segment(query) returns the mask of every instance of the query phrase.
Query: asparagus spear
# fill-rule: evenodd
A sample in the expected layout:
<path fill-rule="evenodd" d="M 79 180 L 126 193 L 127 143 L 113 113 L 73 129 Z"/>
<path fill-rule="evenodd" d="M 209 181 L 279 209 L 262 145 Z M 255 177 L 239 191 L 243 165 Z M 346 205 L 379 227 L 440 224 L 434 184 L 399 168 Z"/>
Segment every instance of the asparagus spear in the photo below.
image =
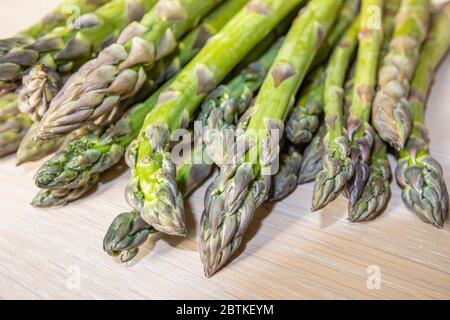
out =
<path fill-rule="evenodd" d="M 314 181 L 316 177 L 322 169 L 322 159 L 324 152 L 324 140 L 326 129 L 323 124 L 310 143 L 305 149 L 303 153 L 303 160 L 299 171 L 298 172 L 298 184 L 303 184 Z"/>
<path fill-rule="evenodd" d="M 37 53 L 29 46 L 33 46 L 35 38 L 33 36 L 37 37 L 50 31 L 59 26 L 63 26 L 72 15 L 90 12 L 107 1 L 102 0 L 96 1 L 79 0 L 77 1 L 70 1 L 60 6 L 48 17 L 50 20 L 45 19 L 38 24 L 16 37 L 0 41 L 0 70 L 0 89 L 14 89 L 18 87 L 24 70 L 34 64 L 38 57 Z M 58 44 L 54 41 L 53 45 Z"/>
<path fill-rule="evenodd" d="M 375 89 L 378 67 L 383 41 L 382 19 L 383 5 L 383 0 L 363 0 L 362 14 L 363 14 L 361 30 L 359 37 L 359 46 L 354 81 L 354 86 L 352 102 L 348 112 L 347 125 L 347 129 L 351 143 L 350 148 L 350 157 L 352 160 L 354 171 L 353 177 L 348 181 L 345 192 L 351 204 L 356 203 L 363 191 L 369 175 L 369 167 L 368 165 L 373 144 L 373 129 L 369 122 L 372 108 L 372 103 L 375 93 Z"/>
<path fill-rule="evenodd" d="M 294 191 L 298 184 L 298 174 L 302 165 L 303 158 L 300 152 L 299 153 L 293 145 L 289 145 L 286 151 L 280 155 L 280 163 L 278 173 L 274 175 L 272 179 L 269 197 L 269 201 L 278 201 L 283 199 L 289 195 L 290 193 Z"/>
<path fill-rule="evenodd" d="M 42 120 L 36 138 L 45 139 L 66 134 L 74 129 L 79 128 L 93 122 L 101 116 L 108 113 L 113 108 L 117 106 L 119 102 L 132 96 L 139 90 L 146 79 L 146 71 L 151 69 L 155 62 L 167 56 L 176 49 L 178 39 L 182 37 L 184 33 L 196 26 L 200 19 L 223 0 L 162 0 L 138 23 L 132 23 L 123 31 L 116 43 L 101 51 L 97 58 L 90 61 L 71 77 L 67 81 L 63 88 L 53 100 L 48 111 Z"/>
<path fill-rule="evenodd" d="M 373 131 L 374 145 L 374 149 L 370 157 L 367 183 L 361 184 L 361 197 L 354 203 L 349 203 L 349 221 L 354 222 L 360 222 L 373 219 L 379 215 L 384 209 L 390 196 L 391 169 L 388 161 L 386 148 L 377 134 Z M 383 26 L 384 36 L 381 54 L 384 57 L 387 53 L 389 48 L 389 44 L 392 37 L 395 25 L 395 18 L 400 7 L 400 0 L 386 1 L 384 9 Z M 349 85 L 348 92 L 353 98 L 354 79 L 349 79 Z M 352 103 L 351 97 L 348 102 L 349 110 Z"/>
<path fill-rule="evenodd" d="M 162 89 L 152 96 L 140 107 L 138 106 L 124 116 L 124 120 L 114 127 L 114 125 L 104 133 L 92 133 L 71 143 L 77 147 L 69 147 L 58 155 L 46 162 L 38 172 L 35 178 L 36 184 L 42 188 L 50 188 L 63 189 L 72 184 L 73 181 L 77 181 L 76 186 L 80 188 L 82 183 L 88 180 L 87 178 L 79 179 L 82 176 L 88 177 L 91 174 L 88 171 L 98 167 L 97 162 L 104 158 L 110 159 L 107 167 L 115 165 L 122 157 L 125 149 L 132 139 L 136 137 L 145 119 L 145 114 L 151 110 L 156 102 L 158 96 Z M 204 39 L 205 32 L 199 31 L 202 29 L 208 29 L 210 34 L 218 33 L 218 29 L 224 26 L 227 20 L 240 10 L 247 1 L 239 0 L 232 0 L 226 2 L 215 10 L 195 29 L 190 32 L 180 43 L 178 57 L 166 57 L 169 66 L 156 71 L 152 71 L 151 77 L 159 81 L 163 78 L 167 78 L 170 73 L 176 73 L 189 62 L 206 42 Z M 76 174 L 69 166 L 76 158 L 80 159 L 83 163 L 90 164 Z M 121 127 L 121 123 L 127 123 L 131 120 L 133 130 L 124 137 L 124 132 L 113 128 L 118 126 Z M 89 160 L 83 158 L 83 154 L 89 155 L 93 150 L 101 150 L 103 155 L 98 159 Z M 65 179 L 69 171 L 70 179 Z M 113 146 L 120 143 L 121 147 L 115 147 Z M 176 60 L 176 65 L 172 62 Z"/>
<path fill-rule="evenodd" d="M 428 0 L 404 0 L 399 11 L 394 34 L 389 46 L 389 51 L 384 60 L 383 65 L 379 73 L 379 78 L 378 83 L 379 89 L 374 100 L 372 117 L 374 125 L 381 137 L 399 151 L 402 149 L 411 131 L 412 121 L 412 116 L 408 107 L 408 103 L 407 99 L 410 91 L 410 81 L 413 76 L 419 56 L 420 48 L 427 34 L 431 5 Z"/>
<path fill-rule="evenodd" d="M 378 135 L 374 132 L 374 149 L 371 155 L 370 162 L 370 174 L 361 196 L 355 204 L 349 203 L 348 216 L 349 221 L 354 222 L 359 222 L 371 220 L 377 217 L 385 208 L 391 195 L 390 183 L 391 175 L 391 169 L 387 157 L 387 147 Z"/>
<path fill-rule="evenodd" d="M 163 92 L 155 109 L 149 113 L 139 136 L 131 145 L 127 156 L 128 162 L 133 169 L 133 177 L 127 190 L 128 197 L 134 205 L 135 209 L 141 212 L 143 219 L 159 231 L 174 235 L 185 235 L 184 213 L 182 196 L 177 189 L 175 181 L 173 164 L 169 154 L 170 136 L 176 129 L 185 126 L 206 95 L 212 91 L 244 56 L 259 42 L 295 7 L 300 4 L 301 0 L 286 1 L 278 0 L 254 0 L 248 4 L 214 37 L 208 42 L 206 46 L 186 68 L 181 72 L 172 85 Z"/>
<path fill-rule="evenodd" d="M 23 112 L 29 113 L 33 121 L 40 121 L 48 109 L 51 102 L 58 92 L 62 84 L 62 76 L 66 76 L 77 70 L 80 66 L 103 48 L 106 44 L 110 43 L 125 26 L 133 21 L 140 20 L 146 12 L 154 6 L 157 0 L 113 0 L 91 13 L 83 15 L 72 25 L 57 28 L 36 40 L 32 45 L 28 46 L 23 50 L 12 53 L 4 57 L 5 63 L 10 63 L 11 61 L 24 60 L 24 56 L 29 56 L 29 64 L 22 64 L 19 69 L 14 79 L 21 79 L 26 68 L 31 68 L 29 74 L 23 78 L 23 83 L 19 90 L 20 108 Z"/>
<path fill-rule="evenodd" d="M 352 23 L 360 8 L 361 0 L 344 0 L 337 19 L 336 24 L 335 24 L 319 50 L 314 61 L 313 66 L 317 66 L 321 64 L 326 61 L 336 45 Z M 397 1 L 399 0 L 392 0 Z"/>
<path fill-rule="evenodd" d="M 365 20 L 358 17 L 342 38 L 337 46 L 334 50 L 329 60 L 326 73 L 324 101 L 326 133 L 324 139 L 325 148 L 322 163 L 323 168 L 316 177 L 314 188 L 312 206 L 312 210 L 319 210 L 338 197 L 347 182 L 353 176 L 353 166 L 349 157 L 350 147 L 344 126 L 344 87 L 345 75 L 349 68 L 351 59 L 356 49 L 361 22 Z"/>
<path fill-rule="evenodd" d="M 296 106 L 290 115 L 286 123 L 286 136 L 292 143 L 297 144 L 306 143 L 310 142 L 315 133 L 318 129 L 320 124 L 320 117 L 323 111 L 324 82 L 325 80 L 325 68 L 322 66 L 316 69 L 311 76 L 311 83 L 303 90 Z"/>
<path fill-rule="evenodd" d="M 249 149 L 243 156 L 228 154 L 233 158 L 237 158 L 237 163 L 224 165 L 221 169 L 220 175 L 210 186 L 205 197 L 205 210 L 202 216 L 200 239 L 200 252 L 206 276 L 210 277 L 221 268 L 236 251 L 242 241 L 242 237 L 250 223 L 255 210 L 259 206 L 267 199 L 270 188 L 273 166 L 279 152 L 276 135 L 283 131 L 284 123 L 286 117 L 292 104 L 292 98 L 298 90 L 315 57 L 318 49 L 331 28 L 341 5 L 342 1 L 327 1 L 311 0 L 295 21 L 257 97 L 251 118 L 248 123 L 244 122 L 242 126 L 247 127 L 245 133 L 239 138 L 247 140 Z"/>
<path fill-rule="evenodd" d="M 227 132 L 231 132 L 236 128 L 237 120 L 249 107 L 256 93 L 260 88 L 285 38 L 280 38 L 272 47 L 255 62 L 251 64 L 227 84 L 220 86 L 209 95 L 202 104 L 199 119 L 205 129 L 204 135 L 204 141 L 208 155 L 212 159 L 216 165 L 221 166 L 224 160 L 224 155 L 226 152 L 226 138 Z"/>
<path fill-rule="evenodd" d="M 16 151 L 25 134 L 32 123 L 30 118 L 25 114 L 21 114 L 18 109 L 18 102 L 17 95 L 13 93 L 9 93 L 0 97 L 0 158 Z"/>
<path fill-rule="evenodd" d="M 323 95 L 325 76 L 325 67 L 319 66 L 310 76 L 310 84 L 302 91 L 296 107 L 292 111 L 286 123 L 286 137 L 294 144 L 306 143 L 310 142 L 319 127 L 320 119 L 319 119 L 323 112 Z M 317 66 L 325 60 L 347 29 L 354 19 L 360 4 L 360 0 L 346 0 L 343 4 L 336 24 L 321 47 L 312 66 Z"/>
<path fill-rule="evenodd" d="M 138 253 L 140 248 L 147 240 L 150 235 L 157 233 L 157 230 L 153 228 L 147 223 L 142 218 L 138 211 L 128 212 L 122 213 L 115 218 L 109 228 L 103 240 L 103 250 L 109 255 L 114 257 L 119 256 L 122 263 L 131 261 Z"/>
<path fill-rule="evenodd" d="M 93 174 L 87 182 L 87 183 L 78 188 L 72 189 L 58 189 L 52 190 L 48 189 L 44 189 L 38 192 L 38 193 L 32 201 L 31 205 L 38 208 L 46 208 L 58 206 L 64 206 L 71 202 L 79 199 L 94 188 L 97 184 L 99 179 L 99 174 Z"/>
<path fill-rule="evenodd" d="M 0 56 L 9 52 L 10 50 L 17 49 L 30 44 L 37 38 L 49 32 L 55 28 L 63 25 L 67 23 L 69 18 L 70 18 L 77 14 L 84 14 L 92 11 L 110 0 L 65 0 L 42 19 L 27 29 L 20 32 L 14 37 L 4 39 L 0 39 Z"/>
<path fill-rule="evenodd" d="M 422 49 L 419 62 L 412 83 L 409 105 L 413 118 L 413 130 L 405 148 L 401 151 L 396 172 L 396 179 L 402 190 L 402 198 L 407 207 L 415 213 L 420 219 L 441 229 L 448 214 L 448 205 L 449 197 L 441 166 L 429 153 L 429 135 L 425 123 L 425 114 L 426 100 L 430 90 L 435 72 L 450 46 L 450 4 L 446 4 L 435 18 L 432 24 L 429 36 Z"/>

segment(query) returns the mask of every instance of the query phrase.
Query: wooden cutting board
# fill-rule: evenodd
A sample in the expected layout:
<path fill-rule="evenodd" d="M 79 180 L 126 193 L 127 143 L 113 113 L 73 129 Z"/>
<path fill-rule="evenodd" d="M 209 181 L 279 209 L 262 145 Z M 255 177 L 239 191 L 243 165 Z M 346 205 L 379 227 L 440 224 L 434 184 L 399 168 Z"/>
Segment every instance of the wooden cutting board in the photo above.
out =
<path fill-rule="evenodd" d="M 399 189 L 394 183 L 392 199 L 385 213 L 375 221 L 362 224 L 350 224 L 346 219 L 347 203 L 342 197 L 317 214 L 309 211 L 312 185 L 301 186 L 288 199 L 274 205 L 269 204 L 258 210 L 239 254 L 226 268 L 211 279 L 204 278 L 197 248 L 198 224 L 202 209 L 204 187 L 192 196 L 187 205 L 189 234 L 187 239 L 154 236 L 144 246 L 135 262 L 122 265 L 102 252 L 102 239 L 112 219 L 119 213 L 128 209 L 122 194 L 130 173 L 126 170 L 118 170 L 106 176 L 94 194 L 65 208 L 38 210 L 28 205 L 36 191 L 32 181 L 33 174 L 42 162 L 30 164 L 16 168 L 14 155 L 0 160 L 0 298 L 5 299 L 214 299 L 418 299 L 450 299 L 450 227 L 448 222 L 442 231 L 421 222 L 406 210 L 401 201 Z M 450 186 L 450 55 L 439 71 L 429 104 L 427 120 L 431 133 L 433 154 L 444 167 L 446 183 Z M 57 2 L 53 0 L 1 0 L 0 5 L 0 37 L 11 35 L 25 27 L 49 10 Z M 381 281 L 380 286 L 370 284 L 378 275 Z"/>

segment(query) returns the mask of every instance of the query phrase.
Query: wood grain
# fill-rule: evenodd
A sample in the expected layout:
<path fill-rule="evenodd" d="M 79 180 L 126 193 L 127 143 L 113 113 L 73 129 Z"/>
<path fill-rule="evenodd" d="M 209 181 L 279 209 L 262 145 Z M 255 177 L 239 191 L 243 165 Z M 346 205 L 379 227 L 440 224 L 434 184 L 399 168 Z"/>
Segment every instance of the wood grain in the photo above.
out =
<path fill-rule="evenodd" d="M 128 209 L 122 192 L 130 172 L 123 170 L 109 174 L 93 195 L 65 208 L 46 210 L 37 210 L 28 205 L 36 191 L 31 178 L 41 163 L 35 163 L 16 168 L 13 156 L 0 160 L 0 215 L 0 298 L 7 299 L 269 299 L 450 299 L 450 229 L 448 221 L 443 230 L 438 230 L 421 222 L 406 210 L 401 201 L 398 186 L 394 186 L 393 197 L 386 212 L 373 223 L 351 224 L 345 220 L 347 202 L 341 198 L 319 213 L 309 212 L 312 185 L 299 187 L 294 194 L 282 202 L 259 209 L 245 240 L 245 247 L 229 266 L 211 279 L 204 278 L 196 242 L 204 188 L 195 193 L 188 202 L 189 236 L 186 240 L 161 236 L 152 237 L 146 244 L 134 263 L 122 265 L 102 252 L 102 239 L 109 224 L 117 214 Z M 433 155 L 443 164 L 446 182 L 450 186 L 450 56 L 440 69 L 430 100 L 427 120 L 431 131 Z M 1 0 L 0 5 L 0 37 L 14 34 L 48 11 L 56 0 Z M 380 290 L 370 290 L 367 286 L 369 265 L 380 268 L 382 281 Z M 78 270 L 81 276 L 79 286 L 72 282 Z"/>

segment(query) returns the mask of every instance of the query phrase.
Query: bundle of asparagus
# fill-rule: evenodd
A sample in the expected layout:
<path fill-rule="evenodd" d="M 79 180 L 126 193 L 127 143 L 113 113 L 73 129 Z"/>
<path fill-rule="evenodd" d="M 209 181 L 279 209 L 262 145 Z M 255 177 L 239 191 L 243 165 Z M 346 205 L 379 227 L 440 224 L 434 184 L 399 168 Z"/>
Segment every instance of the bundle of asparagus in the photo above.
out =
<path fill-rule="evenodd" d="M 219 172 L 206 191 L 200 226 L 199 251 L 206 276 L 210 277 L 223 267 L 237 251 L 258 207 L 268 200 L 282 200 L 300 184 L 315 181 L 311 209 L 320 210 L 344 192 L 348 199 L 348 221 L 357 223 L 374 219 L 387 207 L 391 193 L 391 170 L 387 154 L 392 151 L 399 158 L 396 176 L 406 206 L 424 221 L 441 228 L 447 216 L 449 197 L 441 166 L 429 153 L 429 137 L 424 122 L 426 99 L 431 87 L 433 75 L 450 46 L 450 3 L 433 16 L 428 0 L 309 0 L 126 0 L 96 1 L 68 0 L 64 4 L 78 4 L 85 14 L 75 21 L 81 28 L 60 21 L 46 19 L 13 38 L 0 41 L 0 156 L 13 152 L 22 141 L 17 157 L 18 162 L 37 159 L 63 145 L 62 149 L 42 165 L 35 176 L 35 183 L 41 190 L 31 203 L 37 207 L 61 206 L 78 199 L 97 186 L 103 173 L 125 160 L 133 173 L 125 191 L 126 199 L 132 210 L 116 216 L 105 235 L 103 246 L 106 253 L 125 262 L 132 260 L 151 235 L 159 232 L 175 236 L 187 236 L 183 201 L 219 167 Z M 192 149 L 179 161 L 173 156 L 182 149 L 174 140 L 179 135 L 196 137 L 187 144 Z M 8 92 L 22 83 L 19 94 Z M 62 15 L 61 6 L 53 14 Z"/>
<path fill-rule="evenodd" d="M 168 84 L 166 84 L 143 103 L 135 106 L 122 117 L 118 122 L 99 132 L 91 132 L 74 140 L 65 148 L 48 161 L 40 168 L 35 176 L 35 184 L 42 189 L 31 203 L 37 207 L 48 207 L 62 205 L 78 199 L 95 186 L 99 180 L 93 178 L 106 171 L 120 162 L 129 144 L 138 134 L 144 122 L 145 117 L 154 107 L 161 92 Z M 156 81 L 160 81 L 175 73 L 192 59 L 200 49 L 207 42 L 207 38 L 218 32 L 230 17 L 240 10 L 248 0 L 230 0 L 219 7 L 203 20 L 201 24 L 187 35 L 180 43 L 178 51 L 174 56 L 167 57 L 163 63 L 163 67 L 159 66 L 148 74 Z M 68 194 L 65 190 L 84 190 L 80 192 Z M 68 195 L 64 202 L 61 194 Z"/>

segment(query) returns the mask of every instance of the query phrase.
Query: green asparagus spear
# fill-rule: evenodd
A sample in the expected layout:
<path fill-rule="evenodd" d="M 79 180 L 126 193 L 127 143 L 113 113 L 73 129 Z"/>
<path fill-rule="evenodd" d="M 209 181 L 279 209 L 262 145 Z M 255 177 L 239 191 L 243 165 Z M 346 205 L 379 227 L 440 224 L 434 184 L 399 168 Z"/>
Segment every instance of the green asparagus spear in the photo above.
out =
<path fill-rule="evenodd" d="M 331 56 L 327 67 L 324 94 L 324 102 L 326 133 L 324 139 L 325 150 L 322 160 L 322 169 L 315 178 L 315 182 L 312 205 L 312 210 L 319 210 L 338 197 L 347 182 L 353 176 L 353 168 L 349 154 L 349 143 L 344 126 L 344 86 L 345 76 L 348 70 L 357 45 L 361 22 L 365 20 L 358 17 L 340 41 L 338 45 L 334 50 Z"/>
<path fill-rule="evenodd" d="M 173 84 L 162 93 L 156 108 L 148 115 L 138 139 L 131 144 L 127 157 L 129 163 L 133 169 L 133 177 L 127 190 L 128 199 L 133 199 L 135 209 L 141 212 L 142 218 L 159 231 L 174 235 L 185 235 L 184 212 L 182 197 L 178 190 L 175 182 L 174 169 L 169 150 L 171 134 L 176 130 L 188 124 L 193 114 L 207 94 L 211 92 L 226 76 L 241 59 L 259 42 L 294 8 L 300 4 L 301 0 L 286 1 L 278 0 L 254 0 L 248 4 L 214 37 L 208 42 L 206 46 L 196 57 L 177 77 Z"/>
<path fill-rule="evenodd" d="M 221 85 L 216 89 L 206 98 L 201 107 L 201 111 L 199 117 L 204 129 L 204 141 L 208 155 L 213 160 L 216 165 L 221 166 L 224 160 L 224 156 L 226 152 L 226 134 L 236 128 L 237 121 L 250 105 L 255 95 L 260 88 L 285 38 L 280 38 L 261 58 L 247 67 L 237 76 L 226 85 Z"/>
<path fill-rule="evenodd" d="M 223 0 L 171 0 L 169 1 L 159 1 L 155 7 L 138 23 L 132 23 L 125 28 L 116 43 L 101 51 L 97 58 L 90 61 L 81 67 L 79 71 L 68 79 L 63 88 L 53 100 L 48 111 L 42 120 L 36 138 L 43 139 L 64 135 L 73 130 L 87 125 L 95 121 L 101 116 L 108 113 L 122 101 L 135 94 L 146 80 L 146 72 L 152 68 L 155 62 L 171 54 L 177 47 L 177 41 L 188 31 L 197 25 L 206 14 Z"/>
<path fill-rule="evenodd" d="M 58 206 L 64 206 L 71 202 L 79 199 L 83 196 L 89 192 L 97 185 L 99 178 L 99 174 L 93 174 L 87 182 L 87 183 L 82 186 L 78 188 L 72 189 L 55 189 L 57 190 L 44 189 L 38 192 L 38 193 L 32 201 L 31 205 L 38 208 L 46 208 Z"/>
<path fill-rule="evenodd" d="M 305 149 L 303 153 L 303 160 L 300 169 L 298 173 L 298 184 L 303 184 L 308 183 L 314 181 L 316 177 L 322 169 L 322 159 L 324 152 L 324 139 L 326 131 L 325 125 L 323 124 L 310 143 Z"/>
<path fill-rule="evenodd" d="M 435 18 L 432 24 L 429 36 L 422 49 L 417 69 L 413 78 L 409 103 L 410 111 L 413 116 L 413 130 L 405 148 L 401 151 L 396 172 L 396 179 L 402 190 L 402 198 L 407 207 L 415 213 L 420 219 L 441 229 L 448 214 L 448 207 L 449 197 L 441 166 L 429 153 L 429 135 L 425 123 L 425 114 L 426 100 L 432 84 L 435 72 L 450 46 L 450 4 L 446 4 Z"/>
<path fill-rule="evenodd" d="M 336 45 L 352 23 L 357 15 L 360 8 L 361 0 L 344 0 L 337 19 L 336 24 L 335 24 L 319 50 L 314 61 L 313 66 L 318 66 L 327 60 Z M 398 1 L 400 0 L 393 0 Z"/>
<path fill-rule="evenodd" d="M 361 184 L 360 189 L 361 197 L 354 203 L 349 203 L 349 220 L 352 222 L 360 222 L 373 219 L 379 215 L 384 209 L 390 196 L 391 169 L 387 157 L 386 147 L 380 140 L 381 138 L 372 130 L 374 141 L 374 149 L 371 154 L 369 162 L 367 183 L 363 183 L 359 180 Z M 383 24 L 384 38 L 381 53 L 382 58 L 387 54 L 389 48 L 389 44 L 392 37 L 395 25 L 395 18 L 400 7 L 400 0 L 393 1 L 385 1 Z M 347 94 L 352 95 L 347 103 L 349 111 L 351 110 L 354 82 L 354 75 L 349 80 L 348 90 Z M 348 114 L 346 117 L 348 122 Z"/>
<path fill-rule="evenodd" d="M 248 151 L 240 150 L 244 156 L 231 154 L 227 155 L 238 160 L 222 167 L 218 178 L 211 184 L 205 197 L 205 210 L 202 216 L 200 238 L 200 252 L 206 276 L 210 277 L 221 268 L 236 251 L 241 243 L 244 234 L 252 219 L 255 209 L 267 199 L 270 188 L 275 162 L 279 154 L 279 134 L 283 132 L 285 119 L 292 105 L 292 100 L 299 88 L 314 59 L 318 49 L 331 28 L 341 5 L 342 1 L 327 1 L 311 0 L 295 21 L 262 87 L 254 105 L 252 116 L 241 125 L 246 128 L 245 133 L 236 142 L 238 146 L 241 138 L 247 141 Z"/>
<path fill-rule="evenodd" d="M 202 21 L 197 27 L 189 32 L 180 42 L 177 50 L 167 57 L 156 62 L 153 68 L 148 74 L 151 82 L 157 87 L 161 85 L 177 74 L 187 63 L 189 63 L 208 41 L 212 37 L 247 3 L 251 0 L 232 0 L 226 1 L 205 18 Z"/>
<path fill-rule="evenodd" d="M 297 151 L 295 146 L 289 145 L 286 150 L 280 156 L 280 163 L 278 173 L 273 176 L 271 184 L 271 190 L 269 196 L 269 201 L 278 201 L 286 198 L 289 194 L 295 190 L 298 184 L 298 174 L 302 165 L 303 158 L 300 152 Z"/>
<path fill-rule="evenodd" d="M 45 28 L 43 23 L 39 23 L 42 28 L 41 32 L 37 32 L 34 28 L 28 30 L 23 34 L 13 38 L 4 40 L 0 44 L 0 52 L 4 52 L 0 56 L 0 89 L 16 89 L 20 83 L 24 70 L 33 65 L 37 60 L 39 56 L 34 48 L 36 44 L 33 37 L 27 34 L 34 34 L 38 35 L 45 31 L 44 35 L 54 29 Z M 69 1 L 74 4 L 61 5 L 55 12 L 56 16 L 52 15 L 50 17 L 61 19 L 60 21 L 48 22 L 48 26 L 58 27 L 58 24 L 62 29 L 68 18 L 73 15 L 84 13 L 89 17 L 89 13 L 105 1 Z M 52 46 L 60 44 L 53 40 Z"/>
<path fill-rule="evenodd" d="M 325 75 L 325 66 L 319 66 L 311 75 L 309 80 L 310 84 L 301 92 L 300 97 L 296 106 L 292 111 L 286 123 L 286 136 L 292 143 L 297 144 L 306 143 L 310 142 L 320 125 L 320 117 L 323 112 L 323 102 Z M 312 66 L 317 66 L 327 58 L 332 50 L 354 19 L 360 4 L 360 0 L 346 0 L 342 7 L 336 24 L 320 49 Z"/>
<path fill-rule="evenodd" d="M 315 70 L 311 76 L 311 83 L 303 90 L 296 106 L 291 113 L 286 123 L 286 136 L 292 143 L 297 144 L 308 143 L 312 138 L 319 127 L 320 121 L 319 117 L 320 117 L 323 111 L 323 99 L 324 91 L 325 71 L 325 67 L 320 67 Z"/>
<path fill-rule="evenodd" d="M 0 39 L 0 56 L 5 54 L 14 49 L 18 49 L 24 46 L 29 45 L 35 41 L 35 39 L 49 32 L 55 28 L 67 24 L 70 18 L 75 17 L 80 14 L 84 14 L 92 11 L 109 1 L 110 0 L 64 0 L 59 6 L 55 8 L 48 14 L 38 22 L 27 29 L 20 32 L 14 37 L 4 39 Z"/>
<path fill-rule="evenodd" d="M 383 65 L 379 73 L 379 78 L 378 83 L 379 89 L 374 100 L 372 117 L 374 125 L 380 136 L 397 150 L 401 151 L 410 134 L 412 125 L 412 116 L 409 110 L 407 101 L 410 89 L 410 81 L 413 76 L 419 56 L 421 46 L 426 37 L 428 28 L 431 5 L 429 0 L 404 0 L 402 4 L 396 20 L 396 25 L 393 37 L 390 43 L 388 53 L 384 59 Z"/>
<path fill-rule="evenodd" d="M 361 28 L 358 53 L 355 72 L 353 96 L 352 103 L 348 112 L 347 125 L 347 129 L 350 139 L 350 157 L 352 160 L 354 171 L 353 177 L 348 181 L 345 192 L 351 204 L 355 204 L 361 195 L 363 191 L 369 175 L 369 164 L 370 156 L 373 145 L 373 129 L 369 122 L 372 108 L 372 103 L 375 93 L 375 87 L 377 79 L 378 68 L 383 41 L 383 8 L 384 0 L 363 0 L 363 13 L 364 17 Z"/>
<path fill-rule="evenodd" d="M 131 261 L 138 253 L 140 248 L 147 240 L 149 236 L 158 232 L 157 230 L 153 228 L 146 222 L 142 218 L 138 211 L 133 211 L 131 212 L 126 212 L 119 215 L 114 219 L 105 236 L 103 242 L 103 250 L 109 255 L 114 257 L 119 256 L 122 263 Z"/>
<path fill-rule="evenodd" d="M 22 50 L 18 50 L 4 57 L 5 63 L 18 60 L 24 60 L 24 56 L 28 57 L 29 64 L 21 64 L 15 79 L 21 79 L 26 68 L 32 69 L 23 79 L 23 83 L 19 90 L 20 109 L 29 114 L 34 121 L 40 121 L 48 109 L 50 104 L 62 85 L 62 77 L 73 73 L 84 63 L 104 48 L 104 46 L 114 40 L 122 29 L 131 22 L 141 19 L 145 13 L 154 6 L 157 0 L 113 0 L 91 13 L 86 14 L 77 19 L 74 24 L 57 28 L 36 40 L 32 45 L 28 46 Z"/>
<path fill-rule="evenodd" d="M 391 195 L 390 183 L 391 177 L 391 169 L 387 157 L 387 148 L 385 144 L 378 135 L 374 132 L 374 148 L 370 160 L 370 172 L 368 180 L 364 188 L 361 196 L 355 204 L 349 203 L 348 216 L 349 221 L 354 222 L 359 222 L 371 220 L 380 215 L 385 208 Z"/>

